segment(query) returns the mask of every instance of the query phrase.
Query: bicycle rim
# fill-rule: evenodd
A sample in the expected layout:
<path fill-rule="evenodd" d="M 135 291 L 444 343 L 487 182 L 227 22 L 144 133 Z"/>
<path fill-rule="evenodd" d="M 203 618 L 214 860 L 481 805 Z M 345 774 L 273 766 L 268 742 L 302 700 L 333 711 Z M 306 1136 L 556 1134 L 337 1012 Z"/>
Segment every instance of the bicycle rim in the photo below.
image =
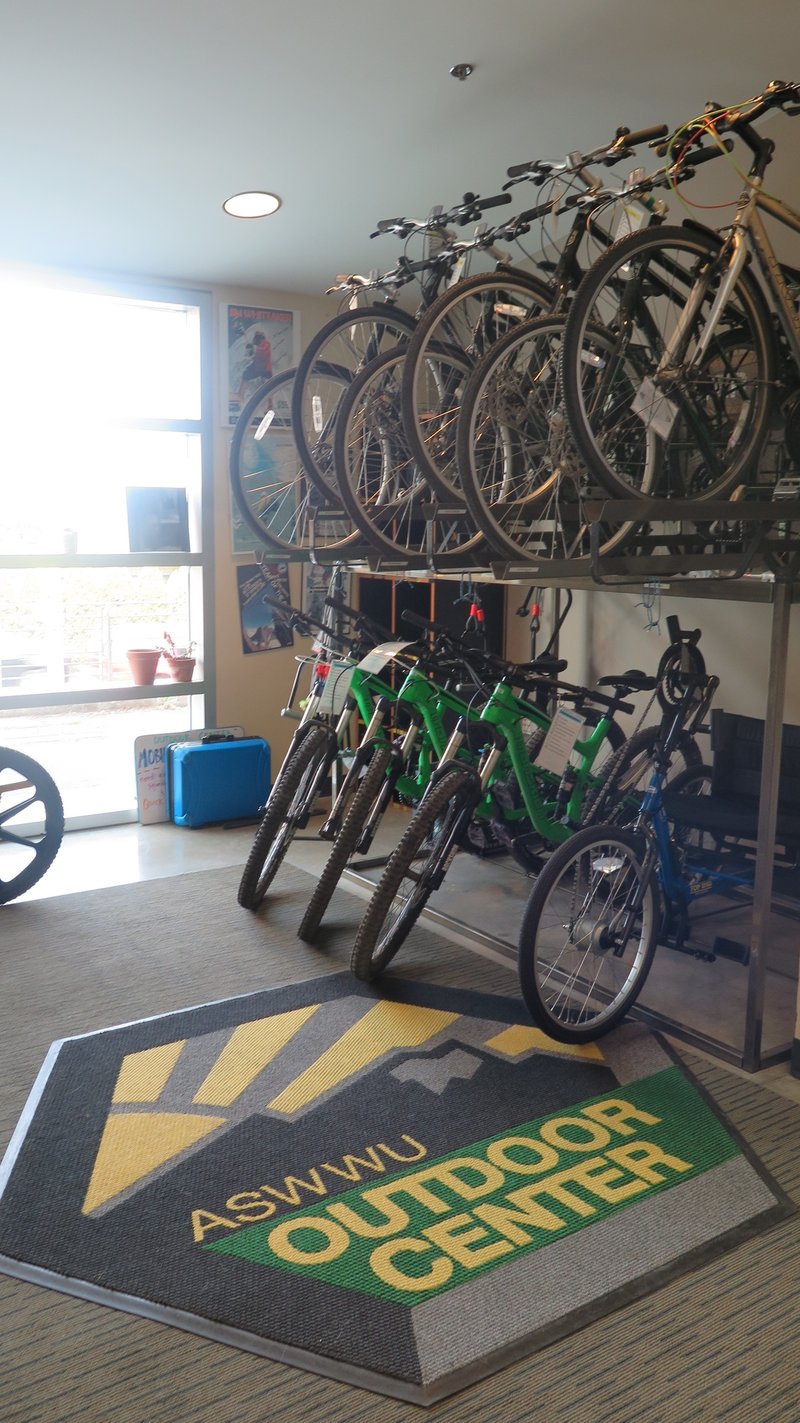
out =
<path fill-rule="evenodd" d="M 458 493 L 460 486 L 456 450 L 456 431 L 463 387 L 457 363 L 448 370 L 447 353 L 461 357 L 471 369 L 508 330 L 551 305 L 552 291 L 537 278 L 516 269 L 470 276 L 442 293 L 421 318 L 409 343 L 403 381 L 403 412 L 411 448 L 427 478 L 445 493 Z"/>
<path fill-rule="evenodd" d="M 538 880 L 524 916 L 519 945 L 520 984 L 525 1001 L 536 1022 L 559 1041 L 582 1041 L 602 1035 L 621 1019 L 637 997 L 652 962 L 658 926 L 658 898 L 651 875 L 642 867 L 640 842 L 630 834 L 604 826 L 580 832 L 554 853 Z"/>
<path fill-rule="evenodd" d="M 598 494 L 577 454 L 567 426 L 559 380 L 564 327 L 563 317 L 542 317 L 531 320 L 506 335 L 472 373 L 466 387 L 458 429 L 458 455 L 463 493 L 475 522 L 501 557 L 529 562 L 587 557 L 592 549 L 591 521 L 584 505 Z M 629 521 L 613 520 L 613 512 L 600 523 L 597 539 L 598 553 L 607 554 L 623 548 L 636 526 Z M 611 343 L 599 330 L 592 335 L 598 345 Z M 650 475 L 654 470 L 651 445 Z"/>
<path fill-rule="evenodd" d="M 768 434 L 770 390 L 774 365 L 773 340 L 756 287 L 744 271 L 722 309 L 705 354 L 692 366 L 720 280 L 719 246 L 716 240 L 678 228 L 653 228 L 621 241 L 592 268 L 577 293 L 567 318 L 563 363 L 565 401 L 572 432 L 581 455 L 607 490 L 622 497 L 648 492 L 659 497 L 705 499 L 725 493 L 748 472 Z M 645 486 L 644 436 L 655 436 L 658 453 L 657 478 Z M 599 325 L 614 339 L 613 352 L 597 345 L 591 331 Z M 697 312 L 686 315 L 696 295 Z"/>
<path fill-rule="evenodd" d="M 298 365 L 292 400 L 292 418 L 297 449 L 304 467 L 324 486 L 335 489 L 336 483 L 333 459 L 333 445 L 338 414 L 344 392 L 366 364 L 382 353 L 406 341 L 416 325 L 414 318 L 399 308 L 376 304 L 341 313 L 323 326 L 306 348 Z"/>
<path fill-rule="evenodd" d="M 335 462 L 341 500 L 354 523 L 382 556 L 414 566 L 433 567 L 461 566 L 466 556 L 476 554 L 483 543 L 460 504 L 440 505 L 411 454 L 402 417 L 400 391 L 405 354 L 401 347 L 372 361 L 351 385 L 339 411 L 335 440 Z"/>
<path fill-rule="evenodd" d="M 64 827 L 64 814 L 60 793 L 50 774 L 33 759 L 11 748 L 1 747 L 0 752 L 0 904 L 6 903 L 27 891 L 43 876 L 52 863 L 62 842 Z"/>
<path fill-rule="evenodd" d="M 230 456 L 230 479 L 235 502 L 248 529 L 271 548 L 286 554 L 316 550 L 351 550 L 359 536 L 336 494 L 329 490 L 323 495 L 301 464 L 295 445 L 290 405 L 295 372 L 288 370 L 264 384 L 247 402 L 234 430 Z"/>

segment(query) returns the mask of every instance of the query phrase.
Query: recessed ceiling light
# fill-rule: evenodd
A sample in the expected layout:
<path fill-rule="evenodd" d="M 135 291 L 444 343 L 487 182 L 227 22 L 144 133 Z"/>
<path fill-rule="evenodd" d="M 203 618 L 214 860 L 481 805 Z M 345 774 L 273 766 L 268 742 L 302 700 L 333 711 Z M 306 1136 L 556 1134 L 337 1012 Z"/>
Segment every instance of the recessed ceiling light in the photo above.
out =
<path fill-rule="evenodd" d="M 223 203 L 224 210 L 230 215 L 241 218 L 258 218 L 267 216 L 277 211 L 281 204 L 281 199 L 272 193 L 261 191 L 250 191 L 233 195 Z"/>

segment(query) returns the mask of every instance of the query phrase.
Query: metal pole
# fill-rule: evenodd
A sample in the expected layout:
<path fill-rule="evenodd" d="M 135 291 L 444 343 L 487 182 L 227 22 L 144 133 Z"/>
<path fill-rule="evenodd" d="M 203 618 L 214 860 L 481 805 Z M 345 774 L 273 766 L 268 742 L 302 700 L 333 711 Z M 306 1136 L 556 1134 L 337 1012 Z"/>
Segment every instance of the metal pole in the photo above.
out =
<path fill-rule="evenodd" d="M 766 711 L 761 773 L 752 924 L 744 1048 L 742 1068 L 754 1072 L 760 1069 L 764 1008 L 766 965 L 766 935 L 771 907 L 782 735 L 791 602 L 791 582 L 787 579 L 775 579 Z"/>

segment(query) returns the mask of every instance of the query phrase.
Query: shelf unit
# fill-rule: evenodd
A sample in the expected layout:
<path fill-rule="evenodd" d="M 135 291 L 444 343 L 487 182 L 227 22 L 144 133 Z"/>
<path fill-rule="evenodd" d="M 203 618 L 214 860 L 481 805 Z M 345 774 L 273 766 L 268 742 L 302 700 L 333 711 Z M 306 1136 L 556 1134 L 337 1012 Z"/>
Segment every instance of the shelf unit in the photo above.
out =
<path fill-rule="evenodd" d="M 791 606 L 800 600 L 800 499 L 768 501 L 600 501 L 586 507 L 590 519 L 591 555 L 578 559 L 494 563 L 467 571 L 474 580 L 606 593 L 641 593 L 654 590 L 676 596 L 759 603 L 771 607 L 769 667 L 765 699 L 765 727 L 745 1021 L 741 1048 L 691 1029 L 675 1019 L 639 1007 L 636 1012 L 648 1023 L 752 1073 L 791 1056 L 791 1040 L 765 1053 L 763 1045 L 768 920 L 773 904 L 773 876 L 781 739 L 784 711 Z M 603 557 L 598 550 L 601 522 L 647 519 L 634 554 Z M 369 566 L 387 577 L 449 579 L 460 575 L 427 569 L 396 571 Z M 467 927 L 452 915 L 437 914 L 438 922 L 462 934 Z M 468 936 L 496 949 L 496 940 L 468 926 Z M 716 543 L 708 527 L 720 529 Z"/>

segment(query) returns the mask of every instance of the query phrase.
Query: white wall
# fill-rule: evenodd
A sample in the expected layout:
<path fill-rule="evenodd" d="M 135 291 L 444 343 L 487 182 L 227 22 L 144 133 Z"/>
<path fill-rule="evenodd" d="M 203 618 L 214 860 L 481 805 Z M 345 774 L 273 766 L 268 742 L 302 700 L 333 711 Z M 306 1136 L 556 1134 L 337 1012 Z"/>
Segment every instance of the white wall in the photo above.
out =
<path fill-rule="evenodd" d="M 682 628 L 701 628 L 700 646 L 708 671 L 721 679 L 714 705 L 722 709 L 764 718 L 766 710 L 772 615 L 771 605 L 761 605 L 735 600 L 662 595 L 647 610 L 640 595 L 599 590 L 576 592 L 560 637 L 560 653 L 570 664 L 564 676 L 577 683 L 593 684 L 599 676 L 636 668 L 653 674 L 669 641 L 665 623 L 668 615 L 677 615 Z M 800 608 L 792 609 L 783 721 L 800 725 Z M 527 621 L 509 618 L 507 650 L 512 658 L 528 657 Z M 544 648 L 553 625 L 553 589 L 544 594 L 540 650 Z M 510 608 L 520 601 L 510 594 Z"/>

